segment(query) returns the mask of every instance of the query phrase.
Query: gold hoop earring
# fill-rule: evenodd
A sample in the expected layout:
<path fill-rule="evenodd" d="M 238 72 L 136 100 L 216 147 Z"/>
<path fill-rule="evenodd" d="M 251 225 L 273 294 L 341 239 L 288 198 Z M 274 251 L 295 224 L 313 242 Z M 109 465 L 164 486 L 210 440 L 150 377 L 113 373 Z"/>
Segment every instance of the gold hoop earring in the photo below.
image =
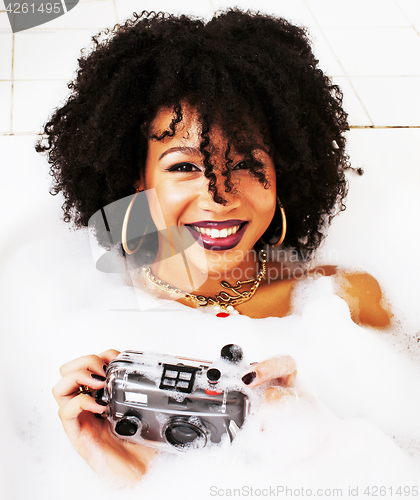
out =
<path fill-rule="evenodd" d="M 284 240 L 286 235 L 287 227 L 287 223 L 285 211 L 282 205 L 278 196 L 277 196 L 276 200 L 281 214 L 282 222 L 282 231 L 279 239 L 275 244 L 271 245 L 274 248 L 280 246 Z M 260 240 L 264 245 L 268 245 L 261 237 Z"/>
<path fill-rule="evenodd" d="M 135 253 L 139 249 L 143 242 L 146 233 L 147 233 L 149 222 L 147 222 L 145 231 L 138 244 L 136 248 L 132 250 L 128 248 L 127 233 L 128 223 L 131 212 L 135 199 L 139 193 L 144 190 L 137 190 L 132 199 L 126 211 L 123 222 L 122 229 L 122 233 L 121 242 L 124 252 L 130 255 Z"/>

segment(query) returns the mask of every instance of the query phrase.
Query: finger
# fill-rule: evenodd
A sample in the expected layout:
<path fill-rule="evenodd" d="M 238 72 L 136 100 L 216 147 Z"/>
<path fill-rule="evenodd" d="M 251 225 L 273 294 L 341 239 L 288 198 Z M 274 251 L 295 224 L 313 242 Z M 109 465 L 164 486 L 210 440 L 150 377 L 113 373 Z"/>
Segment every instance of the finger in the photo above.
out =
<path fill-rule="evenodd" d="M 99 389 L 105 386 L 105 376 L 98 375 L 87 370 L 78 370 L 80 371 L 70 373 L 64 376 L 53 388 L 53 395 L 60 407 L 67 401 L 69 397 L 74 397 L 80 386 L 87 386 L 93 389 Z"/>
<path fill-rule="evenodd" d="M 255 387 L 269 381 L 274 381 L 285 386 L 292 386 L 295 380 L 297 371 L 296 368 L 296 364 L 294 360 L 291 356 L 283 356 L 274 358 L 264 361 L 252 366 L 252 371 L 249 372 L 242 377 L 243 382 L 250 387 Z"/>
<path fill-rule="evenodd" d="M 104 363 L 102 359 L 98 356 L 94 355 L 86 355 L 88 356 L 83 356 L 69 362 L 60 367 L 60 375 L 64 376 L 72 372 L 83 370 L 88 370 L 98 374 L 105 375 L 103 368 Z"/>
<path fill-rule="evenodd" d="M 78 418 L 83 411 L 87 411 L 96 414 L 102 414 L 104 411 L 104 407 L 96 403 L 93 398 L 85 394 L 81 394 L 71 399 L 59 409 L 59 415 L 66 433 L 71 437 L 77 437 L 77 435 L 81 429 L 80 419 Z"/>
<path fill-rule="evenodd" d="M 117 357 L 120 353 L 121 352 L 114 349 L 110 349 L 100 354 L 99 356 L 103 361 L 106 364 L 108 364 Z"/>

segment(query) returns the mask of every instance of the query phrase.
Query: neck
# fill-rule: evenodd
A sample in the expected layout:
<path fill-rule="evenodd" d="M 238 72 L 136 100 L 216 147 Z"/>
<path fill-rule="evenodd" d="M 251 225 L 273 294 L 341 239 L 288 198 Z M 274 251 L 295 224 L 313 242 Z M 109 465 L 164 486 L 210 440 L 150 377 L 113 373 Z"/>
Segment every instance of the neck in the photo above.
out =
<path fill-rule="evenodd" d="M 186 252 L 161 260 L 159 253 L 151 267 L 153 275 L 174 287 L 184 292 L 207 297 L 215 297 L 223 291 L 227 292 L 231 295 L 237 293 L 235 291 L 238 281 L 250 281 L 250 284 L 243 284 L 241 288 L 241 292 L 250 288 L 258 275 L 259 267 L 259 261 L 257 252 L 248 252 L 246 258 L 238 262 L 236 259 L 228 259 L 222 266 L 220 258 L 206 259 L 198 265 L 194 265 L 192 259 L 188 259 L 188 249 Z M 226 282 L 230 285 L 224 288 L 221 282 Z M 229 291 L 229 286 L 232 287 Z"/>

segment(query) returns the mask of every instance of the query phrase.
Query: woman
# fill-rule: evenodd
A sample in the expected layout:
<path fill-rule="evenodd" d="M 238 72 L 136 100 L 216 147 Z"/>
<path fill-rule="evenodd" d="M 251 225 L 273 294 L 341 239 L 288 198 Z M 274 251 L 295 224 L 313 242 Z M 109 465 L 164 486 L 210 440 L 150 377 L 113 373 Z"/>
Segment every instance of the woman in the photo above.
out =
<path fill-rule="evenodd" d="M 53 192 L 65 195 L 64 218 L 79 227 L 92 226 L 100 243 L 109 246 L 109 234 L 121 234 L 121 241 L 113 241 L 133 270 L 142 266 L 144 246 L 152 253 L 152 264 L 141 273 L 131 273 L 135 288 L 147 285 L 158 298 L 175 300 L 187 307 L 216 312 L 221 322 L 234 313 L 251 318 L 285 317 L 293 312 L 293 295 L 299 281 L 268 249 L 282 245 L 306 263 L 322 241 L 327 224 L 342 209 L 347 189 L 344 171 L 349 168 L 345 151 L 346 114 L 342 108 L 342 95 L 318 67 L 304 30 L 281 19 L 229 10 L 206 23 L 184 17 L 143 14 L 115 28 L 107 41 L 97 37 L 95 50 L 80 59 L 80 68 L 69 98 L 44 127 L 48 140 L 37 145 L 38 152 L 47 152 L 55 181 Z M 119 354 L 112 349 L 97 356 L 84 356 L 61 367 L 62 380 L 54 387 L 54 395 L 60 407 L 60 417 L 73 446 L 95 469 L 106 465 L 117 476 L 133 482 L 143 476 L 155 453 L 151 448 L 118 440 L 111 434 L 105 421 L 95 417 L 105 409 L 79 387 L 103 388 L 106 365 Z M 335 276 L 337 294 L 347 301 L 354 322 L 381 329 L 390 325 L 392 315 L 384 304 L 378 283 L 368 274 L 340 272 L 330 265 L 310 271 L 306 265 L 306 276 Z M 293 358 L 285 354 L 254 365 L 241 378 L 250 389 L 269 383 L 264 395 L 269 402 L 297 395 L 293 387 L 297 371 Z M 148 196 L 148 214 L 134 215 L 143 192 Z M 123 209 L 115 202 L 125 198 Z M 104 458 L 99 467 L 98 454 Z"/>

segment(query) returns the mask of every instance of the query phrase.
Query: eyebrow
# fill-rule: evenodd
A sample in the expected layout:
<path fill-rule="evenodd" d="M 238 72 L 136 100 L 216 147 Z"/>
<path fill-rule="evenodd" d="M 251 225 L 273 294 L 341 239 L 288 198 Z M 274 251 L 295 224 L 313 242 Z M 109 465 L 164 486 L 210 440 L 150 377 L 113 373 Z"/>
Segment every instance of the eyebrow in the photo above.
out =
<path fill-rule="evenodd" d="M 173 153 L 181 153 L 186 154 L 192 156 L 200 156 L 202 155 L 201 151 L 197 148 L 191 147 L 172 147 L 163 152 L 160 156 L 159 159 L 160 160 L 166 156 L 167 155 Z"/>
<path fill-rule="evenodd" d="M 197 148 L 191 147 L 173 147 L 168 149 L 161 154 L 159 158 L 159 161 L 166 156 L 172 153 L 181 153 L 192 156 L 202 156 L 202 152 Z M 268 154 L 270 154 L 269 153 L 265 147 L 259 144 L 253 144 L 251 150 L 255 150 L 259 149 Z"/>

